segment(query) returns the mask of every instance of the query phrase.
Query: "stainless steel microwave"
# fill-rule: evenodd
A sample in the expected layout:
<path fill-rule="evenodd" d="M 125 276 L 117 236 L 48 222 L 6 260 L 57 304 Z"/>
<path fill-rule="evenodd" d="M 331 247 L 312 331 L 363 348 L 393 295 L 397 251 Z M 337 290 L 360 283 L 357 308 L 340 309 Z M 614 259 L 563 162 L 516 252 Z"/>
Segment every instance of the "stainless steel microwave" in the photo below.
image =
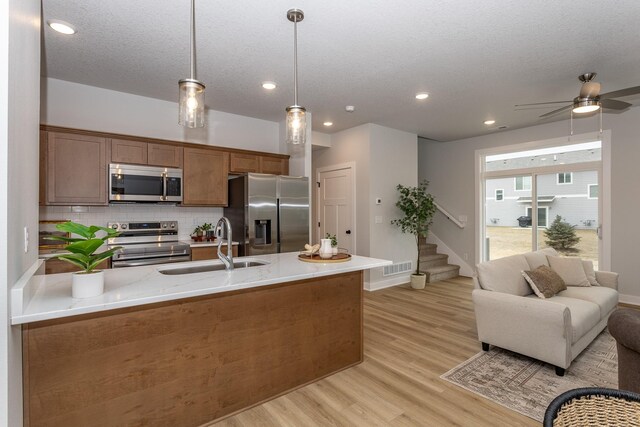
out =
<path fill-rule="evenodd" d="M 183 173 L 181 169 L 122 164 L 110 164 L 109 171 L 109 202 L 163 202 L 180 203 L 183 199 Z"/>

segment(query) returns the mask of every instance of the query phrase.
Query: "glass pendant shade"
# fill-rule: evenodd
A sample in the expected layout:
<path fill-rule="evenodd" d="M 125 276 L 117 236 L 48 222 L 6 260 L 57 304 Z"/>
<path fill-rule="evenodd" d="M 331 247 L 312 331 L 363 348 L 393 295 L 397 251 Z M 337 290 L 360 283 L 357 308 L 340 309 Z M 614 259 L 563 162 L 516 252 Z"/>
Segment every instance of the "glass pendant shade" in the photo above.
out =
<path fill-rule="evenodd" d="M 304 144 L 306 139 L 306 111 L 304 107 L 296 106 L 291 106 L 286 108 L 287 115 L 286 118 L 286 143 L 296 145 Z"/>
<path fill-rule="evenodd" d="M 183 79 L 179 81 L 179 124 L 183 126 L 191 128 L 204 127 L 205 115 L 205 111 L 204 107 L 205 101 L 205 85 L 198 81 L 193 79 Z"/>

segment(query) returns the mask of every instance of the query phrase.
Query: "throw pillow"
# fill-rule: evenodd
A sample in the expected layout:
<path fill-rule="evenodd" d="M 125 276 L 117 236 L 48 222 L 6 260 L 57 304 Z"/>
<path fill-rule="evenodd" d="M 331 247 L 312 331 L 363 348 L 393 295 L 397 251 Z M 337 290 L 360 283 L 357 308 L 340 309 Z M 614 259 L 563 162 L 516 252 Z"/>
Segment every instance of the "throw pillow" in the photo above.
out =
<path fill-rule="evenodd" d="M 531 271 L 523 271 L 522 274 L 536 295 L 541 298 L 550 298 L 559 292 L 567 289 L 567 286 L 561 277 L 549 267 L 545 265 L 542 265 Z"/>
<path fill-rule="evenodd" d="M 581 258 L 548 256 L 549 266 L 554 271 L 563 279 L 567 286 L 575 286 L 586 287 L 591 286 L 584 269 Z"/>
<path fill-rule="evenodd" d="M 593 286 L 600 286 L 600 284 L 598 283 L 596 278 L 594 266 L 592 261 L 588 260 L 582 260 L 583 267 L 588 280 L 592 287 Z"/>

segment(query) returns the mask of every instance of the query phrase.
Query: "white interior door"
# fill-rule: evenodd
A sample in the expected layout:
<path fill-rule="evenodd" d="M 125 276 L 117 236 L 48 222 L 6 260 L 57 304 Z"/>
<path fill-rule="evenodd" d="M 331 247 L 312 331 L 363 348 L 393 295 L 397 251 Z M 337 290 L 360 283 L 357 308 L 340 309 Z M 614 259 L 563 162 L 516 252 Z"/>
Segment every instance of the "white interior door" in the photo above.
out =
<path fill-rule="evenodd" d="M 353 195 L 353 183 L 352 168 L 346 167 L 332 170 L 322 170 L 318 172 L 318 180 L 319 184 L 318 193 L 318 208 L 319 234 L 318 239 L 325 237 L 326 233 L 335 234 L 338 241 L 338 246 L 347 250 L 351 253 L 354 253 L 355 245 L 355 230 L 352 223 L 352 215 L 354 207 Z"/>

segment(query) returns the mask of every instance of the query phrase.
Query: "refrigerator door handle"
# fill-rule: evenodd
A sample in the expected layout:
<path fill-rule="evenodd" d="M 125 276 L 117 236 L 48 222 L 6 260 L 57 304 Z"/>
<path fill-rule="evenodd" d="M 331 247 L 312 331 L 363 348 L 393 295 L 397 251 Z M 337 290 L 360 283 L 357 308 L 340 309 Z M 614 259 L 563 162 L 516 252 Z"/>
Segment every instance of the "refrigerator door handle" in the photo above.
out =
<path fill-rule="evenodd" d="M 277 253 L 281 253 L 281 234 L 280 213 L 280 198 L 276 198 L 276 210 L 277 214 L 276 219 L 276 251 Z"/>

